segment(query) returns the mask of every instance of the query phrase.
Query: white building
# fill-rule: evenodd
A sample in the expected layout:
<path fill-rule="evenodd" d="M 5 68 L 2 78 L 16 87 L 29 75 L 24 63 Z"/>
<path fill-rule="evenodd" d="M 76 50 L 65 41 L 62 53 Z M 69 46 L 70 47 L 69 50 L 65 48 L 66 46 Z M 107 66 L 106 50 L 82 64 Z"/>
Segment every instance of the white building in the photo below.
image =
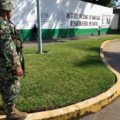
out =
<path fill-rule="evenodd" d="M 52 39 L 64 37 L 70 37 L 84 35 L 94 35 L 98 34 L 98 29 L 100 25 L 101 33 L 102 34 L 104 34 L 116 32 L 118 28 L 118 23 L 119 15 L 115 14 L 113 14 L 113 9 L 85 2 L 83 2 L 79 0 L 41 0 L 42 14 L 41 13 L 42 21 L 42 31 L 43 39 Z M 31 30 L 34 24 L 37 24 L 37 17 L 36 0 L 13 0 L 14 8 L 12 20 L 15 25 L 20 32 L 23 39 L 24 40 L 28 40 L 33 39 Z"/>

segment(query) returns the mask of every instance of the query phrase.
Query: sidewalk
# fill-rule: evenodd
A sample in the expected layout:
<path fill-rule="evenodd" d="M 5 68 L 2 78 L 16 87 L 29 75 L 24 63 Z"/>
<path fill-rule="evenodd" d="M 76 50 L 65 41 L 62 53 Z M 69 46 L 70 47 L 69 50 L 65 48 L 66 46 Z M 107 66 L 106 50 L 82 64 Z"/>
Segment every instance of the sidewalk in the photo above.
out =
<path fill-rule="evenodd" d="M 59 39 L 47 40 L 43 40 L 43 43 L 44 45 L 49 44 L 53 44 L 65 42 L 72 40 L 86 40 L 91 39 L 89 40 L 94 39 L 98 39 L 103 38 L 107 36 L 109 36 L 110 37 L 114 35 L 110 34 L 112 35 L 107 34 L 109 35 L 104 35 L 96 36 L 98 35 L 92 36 L 82 36 L 70 38 L 63 38 Z M 38 43 L 36 42 L 32 42 L 28 41 L 30 42 L 23 42 L 23 46 L 26 48 L 31 47 L 38 47 Z"/>
<path fill-rule="evenodd" d="M 118 98 L 113 102 L 111 104 L 104 108 L 100 111 L 96 113 L 85 116 L 79 120 L 120 120 L 120 97 Z M 111 43 L 106 44 L 103 50 L 104 52 L 105 57 L 110 65 L 117 71 L 120 73 L 120 40 L 116 40 L 118 41 L 109 42 Z"/>

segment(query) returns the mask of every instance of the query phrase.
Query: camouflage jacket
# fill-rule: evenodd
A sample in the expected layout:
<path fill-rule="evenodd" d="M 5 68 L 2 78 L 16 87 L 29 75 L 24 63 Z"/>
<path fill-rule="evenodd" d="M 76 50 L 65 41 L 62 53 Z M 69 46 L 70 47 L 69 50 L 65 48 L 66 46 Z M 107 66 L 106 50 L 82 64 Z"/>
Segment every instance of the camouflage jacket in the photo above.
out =
<path fill-rule="evenodd" d="M 14 69 L 18 66 L 20 66 L 20 61 L 19 56 L 16 49 L 16 45 L 13 39 L 14 39 L 15 33 L 15 29 L 9 21 L 7 21 L 3 20 L 0 16 L 0 69 L 1 67 L 3 68 L 7 68 L 5 67 L 12 69 Z"/>

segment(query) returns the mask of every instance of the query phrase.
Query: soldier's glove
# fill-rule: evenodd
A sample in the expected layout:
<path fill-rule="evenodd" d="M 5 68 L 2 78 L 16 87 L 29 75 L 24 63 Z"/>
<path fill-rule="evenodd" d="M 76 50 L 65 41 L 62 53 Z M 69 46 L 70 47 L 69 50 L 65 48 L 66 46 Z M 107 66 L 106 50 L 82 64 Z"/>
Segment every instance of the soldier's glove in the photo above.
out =
<path fill-rule="evenodd" d="M 23 76 L 23 71 L 21 67 L 19 66 L 14 70 L 16 71 L 16 75 L 19 77 Z"/>

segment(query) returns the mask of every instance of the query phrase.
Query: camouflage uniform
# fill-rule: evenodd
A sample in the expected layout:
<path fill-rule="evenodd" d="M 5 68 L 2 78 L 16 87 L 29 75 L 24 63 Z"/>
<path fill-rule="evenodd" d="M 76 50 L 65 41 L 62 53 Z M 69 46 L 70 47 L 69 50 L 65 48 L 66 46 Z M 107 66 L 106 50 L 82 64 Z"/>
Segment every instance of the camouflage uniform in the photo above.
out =
<path fill-rule="evenodd" d="M 14 104 L 16 100 L 16 97 L 19 91 L 20 83 L 17 76 L 16 76 L 15 72 L 15 68 L 18 66 L 20 66 L 20 61 L 19 56 L 16 50 L 16 45 L 14 40 L 15 36 L 15 30 L 11 23 L 8 21 L 6 21 L 1 18 L 0 19 L 0 92 L 2 96 L 3 100 L 3 101 L 5 104 L 6 105 Z"/>
<path fill-rule="evenodd" d="M 3 101 L 6 111 L 6 120 L 23 120 L 27 117 L 27 113 L 19 111 L 15 106 L 16 98 L 19 91 L 20 85 L 20 83 L 18 79 L 18 76 L 22 76 L 23 75 L 23 71 L 21 67 L 20 59 L 22 54 L 22 43 L 20 40 L 20 38 L 15 29 L 15 28 L 11 22 L 10 23 L 11 12 L 13 8 L 12 4 L 10 0 L 0 0 L 0 92 L 2 96 Z M 20 58 L 19 56 L 20 54 Z"/>

